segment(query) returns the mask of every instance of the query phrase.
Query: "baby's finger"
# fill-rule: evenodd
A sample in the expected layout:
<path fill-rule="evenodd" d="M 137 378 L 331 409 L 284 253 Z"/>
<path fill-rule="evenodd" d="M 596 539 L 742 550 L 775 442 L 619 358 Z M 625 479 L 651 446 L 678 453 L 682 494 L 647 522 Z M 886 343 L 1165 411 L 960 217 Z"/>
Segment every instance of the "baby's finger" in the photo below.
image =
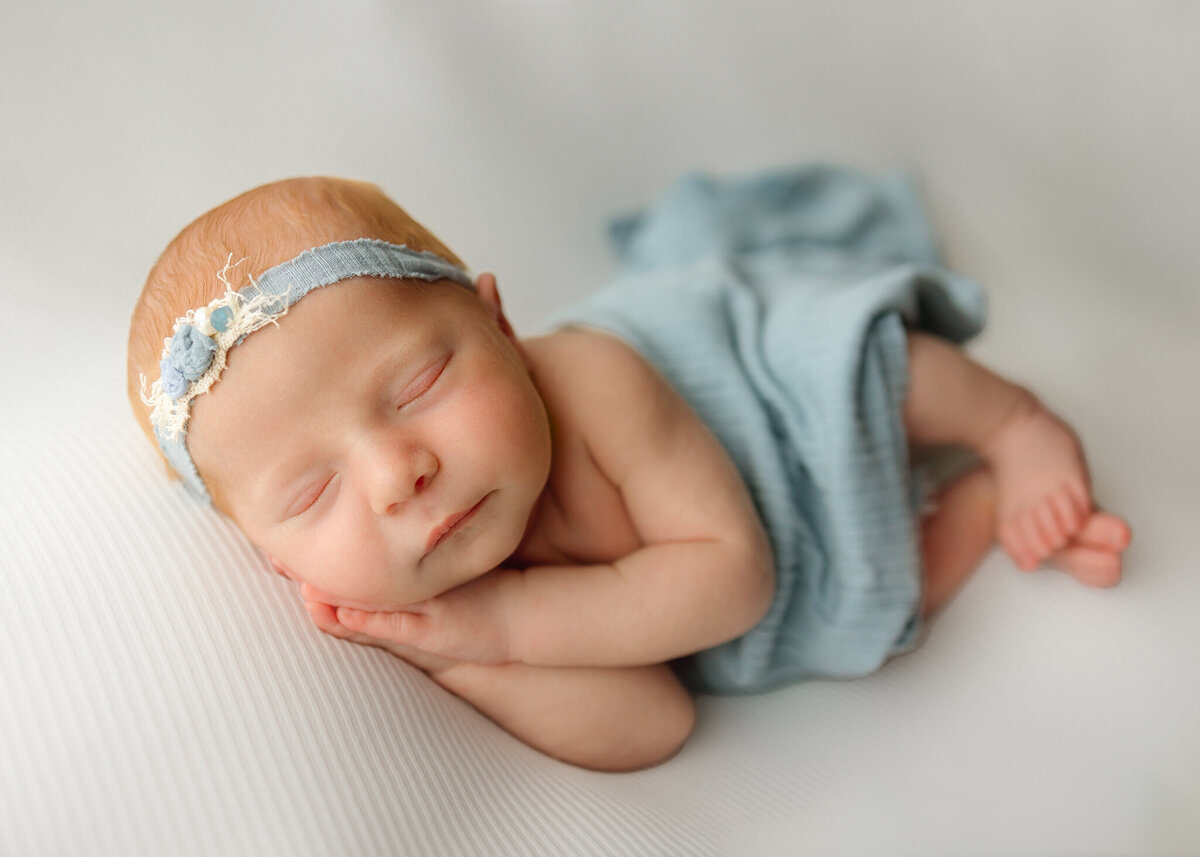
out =
<path fill-rule="evenodd" d="M 307 602 L 319 602 L 335 606 L 339 606 L 340 600 L 338 596 L 321 590 L 309 583 L 303 581 L 300 588 L 300 596 Z"/>
<path fill-rule="evenodd" d="M 305 600 L 304 605 L 311 618 L 318 626 L 332 623 L 336 623 L 336 616 L 335 609 L 329 605 L 320 602 Z"/>
<path fill-rule="evenodd" d="M 388 641 L 376 639 L 366 634 L 356 632 L 347 628 L 338 621 L 335 608 L 330 605 L 314 602 L 307 602 L 305 606 L 319 630 L 335 638 L 358 644 L 393 649 Z"/>
<path fill-rule="evenodd" d="M 410 619 L 424 619 L 410 614 L 382 613 L 367 611 L 357 611 L 350 608 L 337 608 L 335 618 L 337 630 L 330 633 L 345 640 L 381 648 L 426 672 L 437 672 L 456 665 L 458 661 L 433 652 L 424 651 L 419 646 L 406 644 L 398 639 L 406 633 L 406 628 L 413 625 Z"/>
<path fill-rule="evenodd" d="M 423 650 L 422 644 L 428 620 L 423 615 L 401 612 L 383 612 L 367 611 L 344 607 L 338 607 L 337 612 L 337 620 L 348 629 L 393 642 Z"/>
<path fill-rule="evenodd" d="M 305 601 L 305 607 L 313 623 L 321 631 L 335 636 L 344 637 L 347 630 L 339 623 L 336 614 L 336 609 L 330 605 L 321 602 Z"/>

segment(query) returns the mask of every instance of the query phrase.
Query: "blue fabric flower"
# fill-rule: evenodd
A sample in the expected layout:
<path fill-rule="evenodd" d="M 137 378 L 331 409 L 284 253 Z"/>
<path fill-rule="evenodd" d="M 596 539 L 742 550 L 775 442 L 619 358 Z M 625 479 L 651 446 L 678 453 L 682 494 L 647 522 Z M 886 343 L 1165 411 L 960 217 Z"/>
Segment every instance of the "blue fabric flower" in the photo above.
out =
<path fill-rule="evenodd" d="M 161 388 L 164 394 L 173 400 L 177 400 L 186 393 L 189 383 L 182 373 L 172 365 L 169 359 L 165 358 L 160 361 L 161 379 Z"/>
<path fill-rule="evenodd" d="M 173 336 L 170 347 L 170 363 L 190 381 L 194 381 L 203 375 L 212 361 L 216 346 L 212 338 L 203 334 L 191 325 L 181 325 Z"/>

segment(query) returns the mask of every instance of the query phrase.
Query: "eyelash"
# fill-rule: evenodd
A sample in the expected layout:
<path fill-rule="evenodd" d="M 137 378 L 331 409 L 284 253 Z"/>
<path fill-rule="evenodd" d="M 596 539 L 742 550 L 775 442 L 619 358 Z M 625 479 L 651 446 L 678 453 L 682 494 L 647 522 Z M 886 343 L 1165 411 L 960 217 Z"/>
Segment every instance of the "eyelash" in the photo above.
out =
<path fill-rule="evenodd" d="M 336 474 L 325 481 L 307 504 L 302 508 L 296 511 L 291 517 L 298 517 L 304 514 L 316 504 L 319 499 L 323 496 L 336 475 Z"/>
<path fill-rule="evenodd" d="M 449 361 L 450 357 L 448 356 L 439 363 L 429 368 L 415 379 L 403 393 L 408 397 L 398 406 L 398 410 L 402 410 L 418 400 L 433 387 L 443 372 Z M 418 391 L 412 395 L 408 395 L 408 389 L 415 385 L 419 385 Z"/>

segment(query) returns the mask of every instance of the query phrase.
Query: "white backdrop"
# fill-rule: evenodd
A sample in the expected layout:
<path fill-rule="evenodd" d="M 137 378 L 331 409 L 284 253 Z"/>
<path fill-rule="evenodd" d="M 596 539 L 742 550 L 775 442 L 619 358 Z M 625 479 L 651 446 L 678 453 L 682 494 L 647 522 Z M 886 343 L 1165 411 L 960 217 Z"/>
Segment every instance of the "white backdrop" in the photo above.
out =
<path fill-rule="evenodd" d="M 1195 207 L 1200 195 L 1200 7 L 1184 2 L 619 2 L 219 2 L 182 4 L 75 1 L 0 7 L 0 517 L 0 850 L 10 854 L 299 853 L 357 853 L 1187 854 L 1200 852 L 1197 607 L 1200 255 Z M 495 270 L 518 330 L 603 282 L 610 266 L 600 226 L 607 215 L 646 201 L 685 168 L 726 171 L 816 159 L 918 174 L 953 267 L 985 283 L 993 312 L 974 354 L 1036 389 L 1079 428 L 1101 503 L 1130 517 L 1135 533 L 1125 584 L 1110 593 L 1084 590 L 1058 574 L 1022 575 L 995 552 L 915 653 L 860 682 L 808 684 L 758 698 L 702 700 L 698 730 L 679 758 L 651 772 L 607 778 L 544 762 L 377 654 L 315 637 L 285 584 L 270 577 L 240 539 L 164 486 L 122 400 L 127 316 L 155 255 L 190 218 L 250 186 L 289 175 L 327 173 L 376 181 L 478 271 Z M 448 742 L 437 723 L 454 723 L 456 747 L 425 751 L 372 745 L 384 733 Z M 427 789 L 432 773 L 388 767 L 397 759 L 438 760 L 453 788 Z M 189 741 L 172 748 L 164 716 L 189 710 Z M 365 775 L 330 775 L 322 760 L 381 761 Z M 182 536 L 157 542 L 143 526 L 170 513 Z M 312 704 L 313 681 L 338 701 Z"/>

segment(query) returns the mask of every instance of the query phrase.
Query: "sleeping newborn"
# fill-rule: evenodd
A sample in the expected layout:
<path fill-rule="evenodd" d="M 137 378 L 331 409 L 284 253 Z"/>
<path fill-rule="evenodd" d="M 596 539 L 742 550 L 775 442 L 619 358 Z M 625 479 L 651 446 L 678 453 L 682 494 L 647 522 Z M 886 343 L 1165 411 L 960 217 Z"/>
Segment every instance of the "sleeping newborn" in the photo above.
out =
<path fill-rule="evenodd" d="M 810 166 L 726 180 L 687 175 L 650 208 L 613 224 L 623 268 L 612 283 L 554 318 L 544 334 L 519 339 L 504 314 L 494 275 L 468 276 L 457 256 L 374 186 L 331 178 L 294 179 L 258 187 L 201 216 L 174 238 L 152 270 L 133 314 L 127 370 L 134 412 L 172 471 L 197 496 L 231 518 L 278 572 L 295 581 L 316 627 L 334 637 L 387 649 L 460 696 L 521 740 L 563 761 L 598 770 L 630 770 L 661 762 L 677 752 L 693 729 L 696 693 L 754 693 L 807 678 L 863 676 L 915 644 L 924 620 L 941 607 L 997 540 L 1022 570 L 1054 565 L 1091 587 L 1116 585 L 1130 532 L 1125 520 L 1097 509 L 1076 434 L 1031 393 L 970 360 L 958 346 L 982 328 L 984 299 L 976 284 L 941 268 L 916 197 L 903 179 Z M 912 453 L 944 444 L 967 447 L 979 456 L 977 468 L 935 492 Z"/>

